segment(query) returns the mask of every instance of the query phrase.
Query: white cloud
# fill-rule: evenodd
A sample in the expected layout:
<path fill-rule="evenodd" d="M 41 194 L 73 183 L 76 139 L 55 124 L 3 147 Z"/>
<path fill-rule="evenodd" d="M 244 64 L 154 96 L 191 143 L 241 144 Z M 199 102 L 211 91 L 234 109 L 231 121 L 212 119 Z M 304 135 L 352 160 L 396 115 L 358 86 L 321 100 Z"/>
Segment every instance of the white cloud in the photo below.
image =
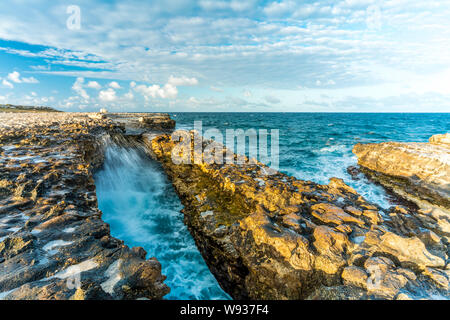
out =
<path fill-rule="evenodd" d="M 124 95 L 125 99 L 132 100 L 134 99 L 134 94 L 130 91 Z"/>
<path fill-rule="evenodd" d="M 20 76 L 20 73 L 16 71 L 13 72 L 8 74 L 7 78 L 13 82 L 16 83 L 39 83 L 39 81 L 33 77 L 25 78 Z"/>
<path fill-rule="evenodd" d="M 450 5 L 448 1 L 399 0 L 395 1 L 353 0 L 316 0 L 308 3 L 289 0 L 278 0 L 265 3 L 203 0 L 198 5 L 184 1 L 169 1 L 155 0 L 150 3 L 131 1 L 110 6 L 95 0 L 83 3 L 83 27 L 90 33 L 70 33 L 61 26 L 61 6 L 54 2 L 36 1 L 25 6 L 16 1 L 1 6 L 0 15 L 0 38 L 51 47 L 40 52 L 9 48 L 0 48 L 5 53 L 46 60 L 40 64 L 58 65 L 58 69 L 36 71 L 56 76 L 61 75 L 118 81 L 132 81 L 163 84 L 172 75 L 189 75 L 168 82 L 172 87 L 144 86 L 146 97 L 177 96 L 177 86 L 196 85 L 195 80 L 210 84 L 218 84 L 228 92 L 235 92 L 235 96 L 242 96 L 242 88 L 250 88 L 254 91 L 284 89 L 283 104 L 290 99 L 292 108 L 297 105 L 296 85 L 301 83 L 304 96 L 318 89 L 338 100 L 364 86 L 367 101 L 395 95 L 412 94 L 419 87 L 421 93 L 449 91 L 446 82 L 438 83 L 441 71 L 450 67 Z M 206 85 L 197 89 L 208 92 L 213 89 Z M 263 102 L 264 93 L 253 98 Z M 78 91 L 84 97 L 82 84 Z M 76 66 L 84 68 L 65 68 L 65 66 Z M 327 79 L 334 79 L 335 83 L 327 83 Z M 430 78 L 437 86 L 429 85 Z M 192 95 L 187 87 L 183 92 Z"/>
<path fill-rule="evenodd" d="M 13 82 L 17 83 L 21 83 L 22 81 L 20 79 L 20 73 L 16 71 L 13 72 L 8 74 L 7 78 Z"/>
<path fill-rule="evenodd" d="M 84 83 L 84 78 L 80 77 L 78 77 L 72 87 L 72 91 L 73 90 L 80 96 L 84 99 L 86 100 L 90 98 L 86 91 L 85 91 L 83 87 Z"/>
<path fill-rule="evenodd" d="M 174 86 L 194 86 L 198 84 L 198 80 L 195 78 L 189 78 L 184 76 L 182 77 L 175 77 L 171 75 L 169 78 L 168 83 Z"/>
<path fill-rule="evenodd" d="M 114 89 L 121 89 L 121 86 L 115 81 L 113 81 L 109 83 L 109 86 Z"/>
<path fill-rule="evenodd" d="M 197 105 L 201 103 L 198 99 L 194 97 L 190 97 L 188 100 L 188 102 L 194 105 Z"/>
<path fill-rule="evenodd" d="M 232 10 L 238 12 L 250 9 L 254 4 L 252 3 L 255 1 L 246 0 L 248 1 L 237 1 L 235 0 L 231 1 L 209 0 L 201 0 L 199 3 L 200 7 L 205 10 L 209 11 L 220 10 Z"/>
<path fill-rule="evenodd" d="M 279 2 L 273 2 L 268 5 L 264 8 L 264 11 L 267 15 L 272 16 L 280 16 L 287 13 L 292 12 L 292 11 L 296 5 L 295 2 L 291 1 L 283 1 Z"/>
<path fill-rule="evenodd" d="M 100 91 L 99 94 L 99 99 L 104 102 L 111 102 L 116 100 L 117 98 L 115 90 L 111 88 L 108 88 L 108 89 Z"/>
<path fill-rule="evenodd" d="M 35 78 L 33 77 L 28 77 L 30 78 L 21 78 L 22 82 L 25 83 L 36 84 L 40 82 Z"/>
<path fill-rule="evenodd" d="M 30 65 L 31 69 L 39 71 L 46 71 L 50 70 L 50 66 L 42 65 L 37 65 L 35 66 L 31 66 Z"/>
<path fill-rule="evenodd" d="M 330 79 L 326 81 L 316 80 L 315 85 L 319 87 L 320 86 L 332 86 L 336 84 L 334 80 Z"/>
<path fill-rule="evenodd" d="M 14 88 L 14 85 L 5 79 L 2 80 L 2 85 L 6 87 L 11 88 L 11 89 Z"/>
<path fill-rule="evenodd" d="M 158 85 L 147 86 L 143 85 L 138 85 L 135 89 L 135 90 L 143 95 L 146 100 L 148 100 L 151 96 L 151 98 L 174 99 L 178 96 L 178 92 L 177 88 L 173 85 L 169 83 L 168 83 L 161 87 Z"/>
<path fill-rule="evenodd" d="M 96 89 L 97 90 L 101 89 L 101 85 L 96 81 L 89 81 L 87 85 L 88 88 Z"/>

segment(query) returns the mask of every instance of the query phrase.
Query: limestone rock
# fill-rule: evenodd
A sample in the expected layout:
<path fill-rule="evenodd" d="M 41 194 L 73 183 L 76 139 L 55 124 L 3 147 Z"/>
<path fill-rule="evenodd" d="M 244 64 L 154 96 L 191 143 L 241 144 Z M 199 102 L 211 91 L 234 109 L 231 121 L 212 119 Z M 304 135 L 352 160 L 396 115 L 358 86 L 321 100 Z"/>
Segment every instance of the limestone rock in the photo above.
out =
<path fill-rule="evenodd" d="M 445 133 L 447 134 L 440 134 L 434 135 L 428 139 L 431 144 L 442 145 L 450 145 L 450 133 Z"/>
<path fill-rule="evenodd" d="M 384 213 L 375 205 L 368 202 L 340 179 L 332 178 L 327 186 L 299 180 L 277 172 L 267 175 L 268 168 L 257 162 L 249 162 L 244 165 L 197 163 L 173 163 L 172 154 L 178 144 L 168 135 L 144 136 L 144 141 L 153 157 L 160 162 L 171 180 L 184 206 L 183 211 L 186 223 L 210 269 L 224 289 L 235 299 L 391 299 L 402 298 L 401 294 L 413 298 L 431 297 L 436 294 L 449 297 L 449 291 L 421 273 L 429 266 L 439 271 L 445 267 L 443 256 L 446 249 L 433 244 L 428 248 L 417 235 L 429 229 L 418 217 L 419 213 L 400 208 L 391 210 L 398 218 L 383 218 Z M 191 137 L 191 146 L 199 134 L 192 132 L 183 132 L 186 137 Z M 427 223 L 435 229 L 436 219 L 429 214 Z M 191 150 L 184 155 L 193 159 L 196 153 Z"/>
<path fill-rule="evenodd" d="M 376 246 L 378 250 L 391 255 L 398 259 L 400 263 L 413 264 L 422 269 L 426 267 L 445 267 L 445 262 L 443 259 L 432 254 L 427 250 L 423 242 L 419 238 L 415 237 L 408 238 L 397 235 L 391 232 L 387 232 L 380 236 L 372 232 L 371 231 L 370 236 L 365 239 L 368 244 Z"/>
<path fill-rule="evenodd" d="M 110 120 L 109 116 L 121 117 L 116 114 L 100 114 L 62 113 L 6 114 L 0 113 L 0 143 L 2 155 L 0 159 L 0 299 L 134 299 L 139 298 L 160 299 L 170 291 L 164 281 L 159 262 L 154 258 L 146 260 L 141 250 L 131 250 L 118 239 L 111 237 L 108 225 L 102 221 L 96 198 L 93 172 L 103 161 L 103 139 L 105 135 L 115 136 L 123 133 L 121 125 Z"/>
<path fill-rule="evenodd" d="M 354 146 L 353 152 L 358 158 L 358 163 L 364 173 L 387 188 L 400 196 L 416 203 L 420 207 L 426 209 L 434 206 L 450 212 L 450 134 L 448 134 L 431 136 L 428 143 L 405 143 L 389 142 L 374 144 L 358 144 Z"/>
<path fill-rule="evenodd" d="M 368 276 L 364 269 L 354 266 L 349 266 L 345 268 L 342 274 L 342 279 L 344 280 L 344 284 L 348 285 L 352 285 L 366 289 L 367 287 L 367 282 Z"/>

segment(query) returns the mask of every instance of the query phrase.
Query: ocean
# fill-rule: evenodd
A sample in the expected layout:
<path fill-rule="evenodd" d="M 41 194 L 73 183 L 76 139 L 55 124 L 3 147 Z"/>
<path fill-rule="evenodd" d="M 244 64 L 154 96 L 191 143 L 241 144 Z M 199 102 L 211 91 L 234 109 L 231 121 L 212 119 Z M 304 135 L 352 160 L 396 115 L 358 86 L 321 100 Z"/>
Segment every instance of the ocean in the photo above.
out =
<path fill-rule="evenodd" d="M 215 128 L 225 133 L 225 129 L 275 129 L 279 130 L 280 171 L 297 178 L 327 184 L 330 177 L 340 177 L 367 199 L 385 208 L 391 205 L 387 196 L 381 187 L 372 184 L 364 178 L 353 180 L 347 172 L 348 166 L 356 165 L 357 160 L 351 151 L 354 144 L 361 143 L 392 141 L 410 142 L 426 142 L 431 135 L 450 132 L 450 114 L 414 114 L 320 113 L 171 113 L 177 124 L 177 129 L 193 129 L 195 121 L 202 121 L 203 129 Z M 111 227 L 111 234 L 122 240 L 129 246 L 142 246 L 148 253 L 147 257 L 156 256 L 162 265 L 162 271 L 167 277 L 166 283 L 172 288 L 166 299 L 226 299 L 230 298 L 220 287 L 204 261 L 183 221 L 182 206 L 165 174 L 159 164 L 151 160 L 143 153 L 114 145 L 110 145 L 106 153 L 105 165 L 95 175 L 99 207 L 103 212 L 103 218 Z"/>
<path fill-rule="evenodd" d="M 356 143 L 376 143 L 388 141 L 411 142 L 427 142 L 429 137 L 435 134 L 450 132 L 450 113 L 425 113 L 421 114 L 413 113 L 170 113 L 177 123 L 177 129 L 193 129 L 195 121 L 202 121 L 203 131 L 213 127 L 222 131 L 225 137 L 225 129 L 256 129 L 279 130 L 279 171 L 303 180 L 309 180 L 326 185 L 331 177 L 341 178 L 367 199 L 385 208 L 391 205 L 382 188 L 372 184 L 363 177 L 359 180 L 353 180 L 347 172 L 347 168 L 357 164 L 357 159 L 353 154 L 351 150 Z"/>

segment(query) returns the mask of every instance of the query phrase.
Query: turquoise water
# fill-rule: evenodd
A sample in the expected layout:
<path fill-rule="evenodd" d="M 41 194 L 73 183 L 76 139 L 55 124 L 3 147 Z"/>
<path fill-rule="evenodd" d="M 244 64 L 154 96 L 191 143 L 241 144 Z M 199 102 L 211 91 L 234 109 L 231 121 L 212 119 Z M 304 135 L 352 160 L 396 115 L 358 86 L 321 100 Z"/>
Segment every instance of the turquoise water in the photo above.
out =
<path fill-rule="evenodd" d="M 229 299 L 229 297 L 220 287 L 204 261 L 183 221 L 182 206 L 173 189 L 159 165 L 137 150 L 123 148 L 110 144 L 106 152 L 104 166 L 95 176 L 99 208 L 103 213 L 103 220 L 110 224 L 112 236 L 122 239 L 128 247 L 141 246 L 148 252 L 147 258 L 155 255 L 162 265 L 162 273 L 167 276 L 166 284 L 171 288 L 171 292 L 164 298 L 169 299 Z"/>
<path fill-rule="evenodd" d="M 167 275 L 166 283 L 173 289 L 166 299 L 228 299 L 229 297 L 219 286 L 207 267 L 183 221 L 182 206 L 173 189 L 158 164 L 149 160 L 147 156 L 137 151 L 110 145 L 107 151 L 104 168 L 95 175 L 99 207 L 103 212 L 103 219 L 110 224 L 112 235 L 125 241 L 128 246 L 142 246 L 149 254 L 158 258 L 163 268 L 163 274 Z M 220 130 L 231 129 L 280 129 L 280 170 L 295 177 L 326 184 L 331 176 L 341 178 L 369 200 L 375 202 L 384 207 L 391 205 L 384 191 L 363 178 L 357 181 L 351 179 L 346 170 L 348 166 L 356 164 L 356 157 L 350 152 L 355 143 L 391 141 L 427 141 L 431 135 L 450 131 L 450 114 L 330 114 L 250 113 L 172 113 L 179 129 L 192 129 L 195 121 L 202 120 L 204 129 L 215 128 Z"/>
<path fill-rule="evenodd" d="M 304 180 L 309 180 L 326 185 L 331 177 L 342 178 L 345 182 L 353 187 L 368 200 L 378 203 L 382 208 L 391 206 L 382 188 L 369 183 L 364 177 L 357 181 L 353 180 L 347 172 L 347 166 L 356 165 L 357 160 L 351 151 L 355 143 L 383 142 L 388 141 L 415 142 L 426 142 L 431 135 L 450 132 L 450 113 L 440 114 L 415 114 L 407 113 L 403 114 L 393 113 L 386 114 L 352 113 L 171 113 L 179 129 L 192 129 L 195 121 L 202 121 L 203 130 L 215 127 L 222 131 L 225 137 L 225 129 L 268 129 L 279 129 L 280 161 L 280 171 Z"/>

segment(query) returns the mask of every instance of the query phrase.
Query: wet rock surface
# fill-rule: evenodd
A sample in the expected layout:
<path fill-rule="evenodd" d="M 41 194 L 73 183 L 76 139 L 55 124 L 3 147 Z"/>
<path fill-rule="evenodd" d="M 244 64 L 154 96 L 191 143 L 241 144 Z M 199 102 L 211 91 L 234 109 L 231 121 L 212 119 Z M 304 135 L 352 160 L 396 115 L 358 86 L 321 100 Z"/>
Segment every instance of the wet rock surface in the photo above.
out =
<path fill-rule="evenodd" d="M 103 117 L 107 117 L 112 120 L 116 123 L 120 123 L 124 126 L 127 133 L 141 133 L 149 131 L 171 131 L 174 129 L 176 124 L 175 120 L 171 119 L 169 115 L 164 113 L 154 113 L 150 114 L 146 113 L 112 113 L 108 114 L 98 114 L 98 116 Z"/>
<path fill-rule="evenodd" d="M 450 214 L 450 133 L 431 136 L 428 143 L 405 143 L 389 142 L 373 144 L 358 144 L 354 146 L 353 152 L 358 158 L 358 163 L 362 172 L 372 179 L 398 195 L 417 204 L 421 209 L 437 209 Z"/>
<path fill-rule="evenodd" d="M 111 237 L 108 224 L 102 221 L 98 208 L 92 171 L 101 165 L 103 160 L 102 135 L 121 135 L 124 130 L 124 122 L 115 121 L 120 115 L 110 115 L 70 113 L 24 113 L 18 114 L 0 113 L 0 299 L 136 299 L 141 298 L 160 299 L 171 290 L 164 284 L 165 276 L 161 274 L 161 266 L 156 258 L 146 259 L 146 252 L 141 248 L 128 248 L 121 240 Z M 162 124 L 165 117 L 158 115 L 156 121 Z"/>
<path fill-rule="evenodd" d="M 149 135 L 145 140 L 154 157 L 160 161 L 171 180 L 184 205 L 185 221 L 211 270 L 223 288 L 235 299 L 428 299 L 449 297 L 448 282 L 450 278 L 449 261 L 449 240 L 445 225 L 440 224 L 434 213 L 397 206 L 384 211 L 376 205 L 368 202 L 354 190 L 339 179 L 331 178 L 328 185 L 321 185 L 308 181 L 302 181 L 272 170 L 257 162 L 245 165 L 193 163 L 187 164 L 175 164 L 172 160 L 172 153 L 175 149 L 178 157 L 180 150 L 169 134 L 155 137 Z M 193 153 L 185 155 L 195 159 Z M 196 140 L 191 131 L 191 141 Z"/>

